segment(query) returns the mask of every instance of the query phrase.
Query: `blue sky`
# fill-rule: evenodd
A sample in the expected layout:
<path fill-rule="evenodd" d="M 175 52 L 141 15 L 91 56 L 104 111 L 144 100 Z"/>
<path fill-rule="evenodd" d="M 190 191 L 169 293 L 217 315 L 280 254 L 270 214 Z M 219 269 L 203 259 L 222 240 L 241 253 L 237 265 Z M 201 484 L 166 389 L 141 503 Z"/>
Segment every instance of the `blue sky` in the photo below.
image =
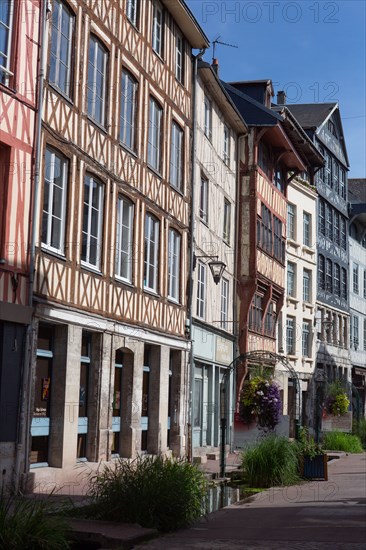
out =
<path fill-rule="evenodd" d="M 211 42 L 220 35 L 220 41 L 239 46 L 234 48 L 217 45 L 215 55 L 219 61 L 221 78 L 228 81 L 241 80 L 269 79 L 273 81 L 275 94 L 283 88 L 287 93 L 288 103 L 339 102 L 350 165 L 349 177 L 366 177 L 366 2 L 362 0 L 302 0 L 298 1 L 276 0 L 225 0 L 186 0 L 189 6 Z M 212 46 L 203 57 L 207 62 L 212 60 Z"/>

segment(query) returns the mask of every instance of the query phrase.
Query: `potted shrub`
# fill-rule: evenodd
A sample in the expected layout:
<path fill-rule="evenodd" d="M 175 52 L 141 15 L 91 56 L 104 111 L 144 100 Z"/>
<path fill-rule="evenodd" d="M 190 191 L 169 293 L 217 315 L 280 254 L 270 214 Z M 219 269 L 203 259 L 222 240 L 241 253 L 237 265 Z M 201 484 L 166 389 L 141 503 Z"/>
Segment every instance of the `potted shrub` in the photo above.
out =
<path fill-rule="evenodd" d="M 327 461 L 327 455 L 319 444 L 315 443 L 314 438 L 309 435 L 308 429 L 304 427 L 300 429 L 299 442 L 300 472 L 302 477 L 308 479 L 321 479 L 326 481 L 328 480 Z"/>
<path fill-rule="evenodd" d="M 240 419 L 244 422 L 249 424 L 255 421 L 260 429 L 267 431 L 273 431 L 277 424 L 279 423 L 282 409 L 279 386 L 274 382 L 270 372 L 259 372 L 249 380 L 245 381 L 241 395 L 240 404 Z"/>

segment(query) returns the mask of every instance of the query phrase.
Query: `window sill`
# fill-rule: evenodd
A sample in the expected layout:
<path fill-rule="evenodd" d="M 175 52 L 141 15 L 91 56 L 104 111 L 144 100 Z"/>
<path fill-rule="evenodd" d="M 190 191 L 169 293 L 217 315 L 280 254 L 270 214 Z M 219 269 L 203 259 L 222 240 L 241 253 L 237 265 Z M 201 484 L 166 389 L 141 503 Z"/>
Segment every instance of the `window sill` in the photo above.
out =
<path fill-rule="evenodd" d="M 303 311 L 310 310 L 311 314 L 313 311 L 315 306 L 313 306 L 315 305 L 309 302 L 303 302 Z"/>
<path fill-rule="evenodd" d="M 108 136 L 108 132 L 106 128 L 97 121 L 92 118 L 88 113 L 87 116 L 87 121 L 89 122 L 104 134 Z"/>
<path fill-rule="evenodd" d="M 128 16 L 126 16 L 126 18 L 128 22 L 134 29 L 134 30 L 140 34 L 140 30 L 139 29 L 134 22 L 130 20 Z"/>
<path fill-rule="evenodd" d="M 172 297 L 168 296 L 168 299 L 167 297 L 168 302 L 172 304 L 173 305 L 178 306 L 182 305 L 181 304 L 178 299 L 176 299 Z"/>
<path fill-rule="evenodd" d="M 151 165 L 147 163 L 147 167 L 149 170 L 150 171 L 155 175 L 156 175 L 161 181 L 163 178 L 160 172 L 152 166 Z"/>
<path fill-rule="evenodd" d="M 74 107 L 74 103 L 70 97 L 64 92 L 55 84 L 48 80 L 48 85 L 51 90 L 55 92 L 59 95 L 70 104 L 71 107 Z"/>
<path fill-rule="evenodd" d="M 96 275 L 102 276 L 103 275 L 101 270 L 96 267 L 81 260 L 80 264 L 82 268 Z"/>
<path fill-rule="evenodd" d="M 184 193 L 183 190 L 180 189 L 173 184 L 169 182 L 170 187 L 180 195 L 183 197 L 184 197 Z"/>
<path fill-rule="evenodd" d="M 306 253 L 311 255 L 315 255 L 315 249 L 310 247 L 306 245 L 302 245 L 302 252 L 306 252 Z"/>
<path fill-rule="evenodd" d="M 134 158 L 138 159 L 138 154 L 132 149 L 122 142 L 120 140 L 119 143 L 120 147 L 128 153 L 132 155 Z"/>
<path fill-rule="evenodd" d="M 160 296 L 157 291 L 154 290 L 144 286 L 143 289 L 144 293 L 145 293 L 152 296 L 156 298 L 160 297 Z"/>
<path fill-rule="evenodd" d="M 300 248 L 300 244 L 298 243 L 294 240 L 290 238 L 287 238 L 287 244 L 297 249 L 298 248 Z"/>
<path fill-rule="evenodd" d="M 176 77 L 178 76 L 175 76 L 175 80 L 178 85 L 180 85 L 185 91 L 185 86 L 184 82 L 183 82 Z"/>
<path fill-rule="evenodd" d="M 136 288 L 133 282 L 125 279 L 117 275 L 115 275 L 114 278 L 115 282 L 122 284 L 134 289 Z M 111 279 L 113 280 L 112 277 Z"/>
<path fill-rule="evenodd" d="M 48 246 L 43 243 L 41 243 L 41 250 L 46 253 L 61 260 L 66 261 L 66 257 L 65 254 L 55 249 L 49 248 Z"/>
<path fill-rule="evenodd" d="M 287 305 L 291 304 L 295 306 L 295 308 L 296 310 L 299 303 L 299 300 L 297 298 L 290 296 L 286 296 Z"/>
<path fill-rule="evenodd" d="M 165 64 L 165 62 L 162 56 L 152 47 L 152 51 L 155 56 L 164 64 Z"/>

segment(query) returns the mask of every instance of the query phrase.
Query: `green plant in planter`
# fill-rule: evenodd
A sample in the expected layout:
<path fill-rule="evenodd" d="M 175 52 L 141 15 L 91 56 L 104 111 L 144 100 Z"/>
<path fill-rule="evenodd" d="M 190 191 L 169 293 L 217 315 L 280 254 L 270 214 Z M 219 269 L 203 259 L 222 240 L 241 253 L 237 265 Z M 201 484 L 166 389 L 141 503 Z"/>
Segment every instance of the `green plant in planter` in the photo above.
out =
<path fill-rule="evenodd" d="M 325 408 L 327 413 L 337 416 L 341 416 L 347 413 L 350 404 L 350 400 L 348 398 L 347 393 L 341 382 L 338 379 L 337 381 L 329 385 L 327 392 L 327 397 L 325 401 Z"/>
<path fill-rule="evenodd" d="M 309 435 L 309 430 L 305 427 L 301 427 L 299 434 L 298 446 L 298 450 L 300 457 L 308 458 L 311 459 L 317 456 L 325 454 L 321 445 L 315 442 L 313 437 Z"/>

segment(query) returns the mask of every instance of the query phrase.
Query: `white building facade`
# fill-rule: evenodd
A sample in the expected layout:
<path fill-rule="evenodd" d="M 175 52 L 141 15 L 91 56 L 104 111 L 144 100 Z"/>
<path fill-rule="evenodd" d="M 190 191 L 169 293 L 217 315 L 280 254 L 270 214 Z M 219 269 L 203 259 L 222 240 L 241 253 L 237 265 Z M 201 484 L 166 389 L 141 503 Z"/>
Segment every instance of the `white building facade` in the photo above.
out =
<path fill-rule="evenodd" d="M 205 461 L 207 456 L 218 457 L 217 451 L 220 440 L 220 398 L 224 374 L 236 355 L 235 337 L 236 329 L 234 321 L 235 281 L 236 206 L 237 194 L 236 157 L 238 137 L 246 132 L 245 124 L 226 95 L 214 70 L 209 64 L 199 61 L 196 96 L 197 113 L 194 194 L 194 222 L 193 245 L 194 249 L 192 307 L 192 342 L 193 350 L 192 387 L 192 439 L 193 455 L 198 460 Z M 225 267 L 220 281 L 215 285 L 209 266 L 212 260 L 224 262 Z M 232 379 L 228 385 L 232 396 Z M 232 422 L 232 413 L 229 420 L 229 428 Z"/>

